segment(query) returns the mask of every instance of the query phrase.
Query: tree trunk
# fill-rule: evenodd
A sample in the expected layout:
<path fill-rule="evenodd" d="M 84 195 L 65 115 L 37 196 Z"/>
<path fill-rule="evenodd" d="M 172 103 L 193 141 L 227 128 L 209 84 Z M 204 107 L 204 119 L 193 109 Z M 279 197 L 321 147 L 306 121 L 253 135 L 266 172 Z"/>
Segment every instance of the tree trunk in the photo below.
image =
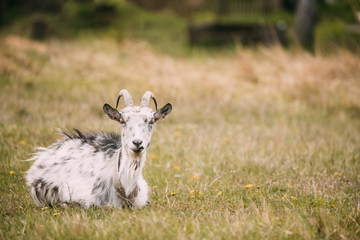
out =
<path fill-rule="evenodd" d="M 295 34 L 297 39 L 301 45 L 310 50 L 314 49 L 313 48 L 314 42 L 314 31 L 316 23 L 317 0 L 299 0 L 296 12 L 295 25 Z"/>

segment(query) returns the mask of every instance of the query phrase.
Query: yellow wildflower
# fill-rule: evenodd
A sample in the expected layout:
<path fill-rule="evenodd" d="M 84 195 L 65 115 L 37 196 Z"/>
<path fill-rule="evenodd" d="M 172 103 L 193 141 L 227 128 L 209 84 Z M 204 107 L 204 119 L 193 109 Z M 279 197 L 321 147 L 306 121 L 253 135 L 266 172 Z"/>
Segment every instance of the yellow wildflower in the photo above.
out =
<path fill-rule="evenodd" d="M 150 156 L 151 161 L 152 160 L 160 158 L 158 157 L 160 156 L 154 154 Z"/>
<path fill-rule="evenodd" d="M 174 170 L 179 170 L 180 168 L 180 166 L 176 165 L 174 166 Z"/>
<path fill-rule="evenodd" d="M 190 190 L 189 192 L 190 194 L 194 194 L 195 192 L 195 190 Z"/>
<path fill-rule="evenodd" d="M 48 207 L 42 207 L 41 210 L 43 210 L 43 211 L 48 209 Z"/>
<path fill-rule="evenodd" d="M 321 193 L 321 190 L 317 190 L 316 192 Z"/>
<path fill-rule="evenodd" d="M 293 184 L 294 187 L 298 186 L 296 185 L 298 184 Z"/>
<path fill-rule="evenodd" d="M 203 193 L 203 191 L 199 191 L 199 195 L 202 195 Z"/>
<path fill-rule="evenodd" d="M 21 145 L 25 145 L 27 143 L 23 140 L 22 140 L 19 142 Z"/>
<path fill-rule="evenodd" d="M 158 187 L 155 185 L 154 184 L 153 189 L 156 189 Z"/>
<path fill-rule="evenodd" d="M 175 131 L 174 134 L 175 137 L 177 137 L 181 135 L 181 132 L 179 131 Z"/>
<path fill-rule="evenodd" d="M 56 212 L 52 214 L 52 216 L 56 216 L 60 214 L 57 212 Z"/>
<path fill-rule="evenodd" d="M 252 184 L 247 184 L 245 187 L 248 189 L 252 188 L 254 185 Z"/>
<path fill-rule="evenodd" d="M 230 142 L 231 138 L 229 137 L 225 137 L 222 139 L 226 142 Z"/>
<path fill-rule="evenodd" d="M 198 176 L 194 175 L 190 178 L 194 179 L 198 179 Z"/>
<path fill-rule="evenodd" d="M 171 192 L 170 195 L 173 196 L 177 193 L 175 192 Z"/>
<path fill-rule="evenodd" d="M 218 196 L 222 195 L 222 191 L 221 191 L 217 193 L 217 197 Z"/>
<path fill-rule="evenodd" d="M 10 176 L 11 175 L 15 174 L 15 171 L 9 171 Z"/>
<path fill-rule="evenodd" d="M 21 206 L 19 206 L 19 209 L 23 210 L 23 207 Z"/>
<path fill-rule="evenodd" d="M 289 197 L 293 200 L 297 200 L 297 197 L 293 196 L 291 196 Z"/>

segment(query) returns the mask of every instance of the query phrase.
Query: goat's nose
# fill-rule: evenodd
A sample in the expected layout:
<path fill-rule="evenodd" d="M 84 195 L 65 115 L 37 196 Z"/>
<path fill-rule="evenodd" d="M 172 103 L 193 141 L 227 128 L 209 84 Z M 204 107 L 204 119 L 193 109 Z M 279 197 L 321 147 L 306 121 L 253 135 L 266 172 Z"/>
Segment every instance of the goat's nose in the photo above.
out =
<path fill-rule="evenodd" d="M 136 146 L 139 147 L 141 145 L 143 141 L 140 139 L 135 139 L 131 142 Z"/>

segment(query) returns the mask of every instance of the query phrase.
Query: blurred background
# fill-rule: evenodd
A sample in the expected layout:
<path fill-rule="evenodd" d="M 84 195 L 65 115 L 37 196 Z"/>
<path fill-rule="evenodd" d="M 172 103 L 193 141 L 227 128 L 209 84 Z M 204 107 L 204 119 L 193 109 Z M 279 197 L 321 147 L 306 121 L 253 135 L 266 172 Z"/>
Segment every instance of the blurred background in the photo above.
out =
<path fill-rule="evenodd" d="M 337 47 L 348 49 L 354 52 L 359 52 L 360 16 L 360 0 L 186 0 L 182 1 L 170 0 L 25 0 L 2 0 L 0 6 L 0 34 L 4 36 L 10 33 L 39 40 L 45 40 L 52 37 L 68 39 L 72 38 L 94 36 L 110 36 L 120 40 L 130 38 L 142 39 L 148 42 L 156 48 L 165 52 L 179 54 L 197 47 L 216 48 L 220 46 L 224 48 L 232 47 L 237 44 L 248 45 L 267 45 L 280 44 L 288 48 L 301 45 L 310 51 L 330 52 Z"/>

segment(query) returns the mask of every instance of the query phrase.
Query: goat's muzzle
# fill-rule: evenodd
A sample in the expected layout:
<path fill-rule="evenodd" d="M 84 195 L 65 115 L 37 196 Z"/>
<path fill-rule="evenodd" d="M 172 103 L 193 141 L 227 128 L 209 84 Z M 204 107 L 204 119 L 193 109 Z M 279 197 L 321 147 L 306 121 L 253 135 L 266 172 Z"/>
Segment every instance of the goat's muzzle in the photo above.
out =
<path fill-rule="evenodd" d="M 134 152 L 138 154 L 142 152 L 144 149 L 144 147 L 142 145 L 143 141 L 140 139 L 134 139 L 132 142 L 134 147 L 130 149 Z"/>

